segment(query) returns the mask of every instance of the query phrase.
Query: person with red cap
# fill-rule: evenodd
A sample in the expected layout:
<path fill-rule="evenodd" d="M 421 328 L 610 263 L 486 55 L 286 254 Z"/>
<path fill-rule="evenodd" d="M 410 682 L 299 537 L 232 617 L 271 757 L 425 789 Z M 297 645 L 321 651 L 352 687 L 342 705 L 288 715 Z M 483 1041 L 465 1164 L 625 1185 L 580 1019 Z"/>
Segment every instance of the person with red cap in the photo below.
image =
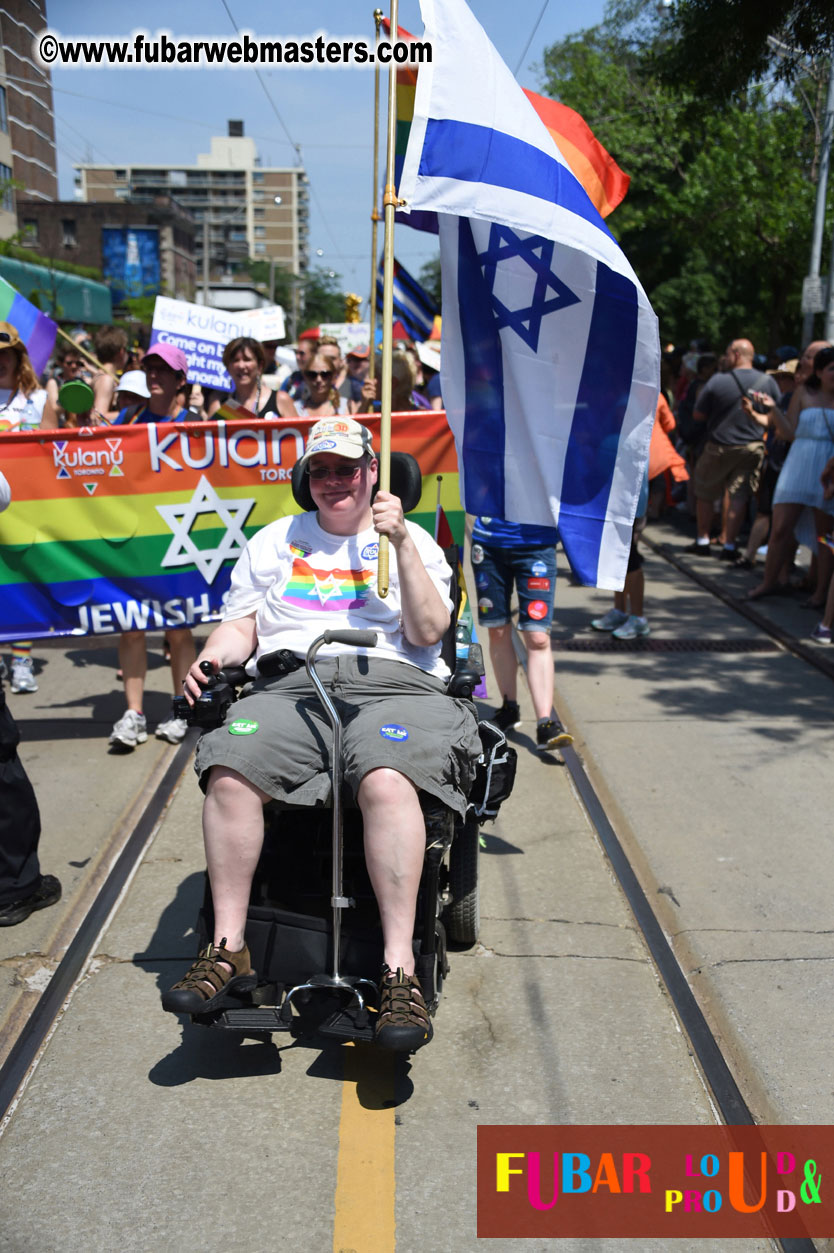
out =
<path fill-rule="evenodd" d="M 141 363 L 150 396 L 147 402 L 131 405 L 120 411 L 113 424 L 153 423 L 182 421 L 188 417 L 188 411 L 179 404 L 178 391 L 187 377 L 188 362 L 184 352 L 174 345 L 159 342 L 149 349 Z M 117 753 L 129 752 L 148 739 L 146 719 L 143 712 L 144 685 L 147 668 L 147 653 L 145 631 L 122 632 L 119 641 L 119 663 L 124 683 L 127 711 L 115 724 L 109 740 L 110 748 Z M 165 636 L 169 650 L 174 694 L 179 696 L 185 677 L 197 656 L 191 630 L 186 629 L 166 629 Z M 185 736 L 187 723 L 173 715 L 157 727 L 155 737 L 178 744 Z"/>

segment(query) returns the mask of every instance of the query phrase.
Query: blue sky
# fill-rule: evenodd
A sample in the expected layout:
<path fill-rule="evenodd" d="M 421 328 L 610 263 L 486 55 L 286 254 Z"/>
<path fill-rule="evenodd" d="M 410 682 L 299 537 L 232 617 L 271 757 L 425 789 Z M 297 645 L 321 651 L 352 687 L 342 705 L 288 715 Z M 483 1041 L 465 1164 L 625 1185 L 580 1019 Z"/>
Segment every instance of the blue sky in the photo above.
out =
<path fill-rule="evenodd" d="M 310 247 L 312 260 L 342 275 L 344 288 L 367 296 L 370 280 L 370 239 L 373 73 L 358 67 L 261 71 L 271 101 L 251 69 L 85 69 L 52 69 L 61 195 L 72 199 L 74 162 L 193 164 L 199 151 L 208 151 L 210 136 L 225 133 L 227 118 L 243 118 L 246 134 L 255 138 L 264 165 L 294 165 L 293 143 L 299 145 L 311 185 Z M 302 37 L 324 30 L 334 37 L 373 37 L 373 3 L 360 5 L 353 0 L 309 0 L 303 5 L 285 0 L 181 0 L 177 5 L 148 0 L 141 7 L 94 0 L 46 0 L 49 28 L 64 36 L 124 38 L 139 27 L 153 34 L 165 29 L 177 38 L 234 37 L 234 26 L 262 36 Z M 520 83 L 535 90 L 542 85 L 537 67 L 548 44 L 602 19 L 603 0 L 546 0 L 471 0 L 471 9 Z M 398 225 L 395 244 L 397 259 L 415 273 L 437 248 L 422 234 Z M 422 30 L 417 0 L 400 0 L 400 24 L 416 34 Z"/>

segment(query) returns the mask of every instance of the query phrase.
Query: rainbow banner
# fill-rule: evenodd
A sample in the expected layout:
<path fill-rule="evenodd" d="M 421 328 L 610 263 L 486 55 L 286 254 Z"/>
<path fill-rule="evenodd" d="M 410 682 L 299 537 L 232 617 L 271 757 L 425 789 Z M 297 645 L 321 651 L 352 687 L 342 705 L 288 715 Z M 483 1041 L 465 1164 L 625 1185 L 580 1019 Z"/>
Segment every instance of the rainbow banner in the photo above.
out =
<path fill-rule="evenodd" d="M 57 334 L 57 324 L 39 310 L 4 279 L 0 277 L 0 321 L 6 321 L 14 326 L 25 345 L 35 373 L 40 374 L 45 368 L 54 347 Z"/>
<path fill-rule="evenodd" d="M 231 568 L 250 535 L 275 518 L 299 511 L 291 495 L 291 473 L 314 419 L 297 418 L 251 423 L 202 422 L 30 432 L 2 436 L 3 470 L 12 488 L 12 504 L 0 518 L 0 641 L 70 634 L 103 635 L 130 629 L 152 630 L 190 625 L 217 618 L 229 587 Z M 460 504 L 455 446 L 443 412 L 430 410 L 392 415 L 392 448 L 411 453 L 421 466 L 425 491 L 410 519 L 434 534 L 438 476 L 442 476 L 441 501 L 458 544 L 463 542 L 464 515 Z M 373 433 L 378 447 L 379 416 L 362 415 Z"/>

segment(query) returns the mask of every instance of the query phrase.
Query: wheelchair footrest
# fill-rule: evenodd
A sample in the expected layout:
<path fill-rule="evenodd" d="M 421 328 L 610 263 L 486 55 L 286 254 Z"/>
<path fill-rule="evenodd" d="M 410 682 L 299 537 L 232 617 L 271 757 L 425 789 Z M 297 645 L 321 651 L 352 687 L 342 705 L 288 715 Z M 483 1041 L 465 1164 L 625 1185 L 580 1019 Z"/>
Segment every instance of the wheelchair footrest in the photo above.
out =
<path fill-rule="evenodd" d="M 291 1023 L 282 1020 L 279 1008 L 271 1006 L 247 1007 L 226 1009 L 210 1015 L 193 1015 L 191 1020 L 202 1025 L 242 1032 L 287 1032 L 291 1030 Z"/>
<path fill-rule="evenodd" d="M 372 1043 L 374 1036 L 374 1018 L 368 1014 L 367 1008 L 363 1010 L 354 1004 L 338 1010 L 318 1026 L 317 1033 L 331 1039 Z"/>

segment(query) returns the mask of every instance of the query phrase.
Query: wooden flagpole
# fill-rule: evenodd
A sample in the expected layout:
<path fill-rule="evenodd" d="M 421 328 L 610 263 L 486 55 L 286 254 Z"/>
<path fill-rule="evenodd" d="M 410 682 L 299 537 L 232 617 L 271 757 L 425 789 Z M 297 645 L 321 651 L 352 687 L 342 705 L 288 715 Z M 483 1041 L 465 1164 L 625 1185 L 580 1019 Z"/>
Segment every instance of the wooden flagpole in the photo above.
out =
<path fill-rule="evenodd" d="M 378 234 L 378 224 L 382 217 L 378 207 L 379 126 L 380 100 L 380 64 L 378 54 L 381 24 L 384 16 L 382 9 L 376 8 L 373 13 L 376 29 L 376 45 L 377 53 L 374 71 L 374 132 L 373 155 L 372 202 L 371 220 L 372 224 L 370 303 L 369 366 L 367 377 L 373 382 L 376 375 L 375 352 L 376 324 L 376 289 Z"/>
<path fill-rule="evenodd" d="M 393 330 L 394 211 L 399 203 L 394 183 L 396 127 L 397 68 L 392 59 L 389 65 L 386 179 L 383 201 L 384 212 L 383 279 L 381 401 L 381 426 L 379 464 L 379 486 L 381 491 L 390 492 L 391 409 Z M 389 588 L 389 546 L 387 536 L 380 536 L 378 567 L 378 592 L 381 598 L 387 596 Z M 398 0 L 391 0 L 390 21 L 390 35 L 392 42 L 398 38 Z"/>

